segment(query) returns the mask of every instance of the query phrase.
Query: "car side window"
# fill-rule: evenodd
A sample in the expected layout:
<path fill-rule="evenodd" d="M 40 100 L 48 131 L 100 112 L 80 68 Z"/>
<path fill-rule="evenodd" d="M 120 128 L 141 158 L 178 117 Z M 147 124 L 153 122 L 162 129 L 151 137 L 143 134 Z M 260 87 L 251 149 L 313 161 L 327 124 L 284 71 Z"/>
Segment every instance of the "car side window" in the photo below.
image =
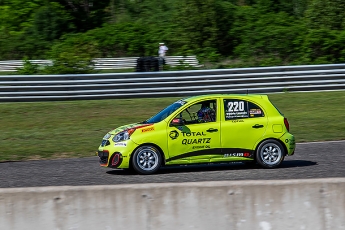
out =
<path fill-rule="evenodd" d="M 264 111 L 257 105 L 251 102 L 245 100 L 233 99 L 224 99 L 224 104 L 225 120 L 239 119 L 248 118 L 260 117 L 264 117 Z"/>
<path fill-rule="evenodd" d="M 182 118 L 184 122 L 186 125 L 191 124 L 197 124 L 202 123 L 215 122 L 216 120 L 216 100 L 209 100 L 205 101 L 199 102 L 190 106 L 186 109 L 181 112 L 176 118 Z"/>

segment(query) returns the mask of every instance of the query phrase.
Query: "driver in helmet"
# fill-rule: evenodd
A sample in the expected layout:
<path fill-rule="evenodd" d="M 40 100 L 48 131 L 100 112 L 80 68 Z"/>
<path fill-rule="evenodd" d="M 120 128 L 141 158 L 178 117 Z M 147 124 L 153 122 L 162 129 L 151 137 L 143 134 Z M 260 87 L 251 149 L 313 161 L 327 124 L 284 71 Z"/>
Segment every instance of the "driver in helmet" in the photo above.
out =
<path fill-rule="evenodd" d="M 215 111 L 210 107 L 210 103 L 208 102 L 203 102 L 199 111 L 197 112 L 198 120 L 201 123 L 207 122 L 211 122 L 215 121 Z"/>

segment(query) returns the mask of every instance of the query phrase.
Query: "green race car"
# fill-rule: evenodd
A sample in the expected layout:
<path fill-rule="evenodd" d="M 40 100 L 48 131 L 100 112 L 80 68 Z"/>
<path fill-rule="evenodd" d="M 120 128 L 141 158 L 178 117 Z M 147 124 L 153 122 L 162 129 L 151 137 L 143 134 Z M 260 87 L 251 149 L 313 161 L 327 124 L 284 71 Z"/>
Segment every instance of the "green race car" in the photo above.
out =
<path fill-rule="evenodd" d="M 266 95 L 237 95 L 219 94 L 197 96 L 181 99 L 170 105 L 146 121 L 119 127 L 111 131 L 104 136 L 101 144 L 98 149 L 98 154 L 101 166 L 113 168 L 132 168 L 141 174 L 151 174 L 156 172 L 161 166 L 206 163 L 220 163 L 238 161 L 248 163 L 257 163 L 266 168 L 274 168 L 280 165 L 286 155 L 294 155 L 295 145 L 295 137 L 289 133 L 289 122 L 270 101 Z"/>

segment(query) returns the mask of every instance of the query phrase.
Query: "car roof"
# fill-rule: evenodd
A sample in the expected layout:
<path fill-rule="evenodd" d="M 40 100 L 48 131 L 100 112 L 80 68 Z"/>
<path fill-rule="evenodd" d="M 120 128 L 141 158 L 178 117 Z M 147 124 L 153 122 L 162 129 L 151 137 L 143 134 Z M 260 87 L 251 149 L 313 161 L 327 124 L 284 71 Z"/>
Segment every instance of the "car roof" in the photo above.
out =
<path fill-rule="evenodd" d="M 206 98 L 213 99 L 211 98 L 228 97 L 238 97 L 255 98 L 260 98 L 267 97 L 267 95 L 251 94 L 204 94 L 206 95 L 202 95 L 192 96 L 182 99 L 187 102 L 196 100 Z"/>

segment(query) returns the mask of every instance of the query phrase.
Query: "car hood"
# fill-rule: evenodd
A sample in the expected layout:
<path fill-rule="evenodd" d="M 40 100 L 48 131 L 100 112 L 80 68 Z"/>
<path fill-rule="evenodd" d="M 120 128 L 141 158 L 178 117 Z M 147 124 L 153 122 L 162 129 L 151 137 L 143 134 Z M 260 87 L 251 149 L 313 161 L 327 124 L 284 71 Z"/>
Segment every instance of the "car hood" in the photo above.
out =
<path fill-rule="evenodd" d="M 137 128 L 135 129 L 140 128 L 152 125 L 154 124 L 149 124 L 135 123 L 131 123 L 133 124 L 124 125 L 110 131 L 109 133 L 112 135 L 118 134 L 118 133 L 123 131 L 127 129 L 135 128 Z"/>

